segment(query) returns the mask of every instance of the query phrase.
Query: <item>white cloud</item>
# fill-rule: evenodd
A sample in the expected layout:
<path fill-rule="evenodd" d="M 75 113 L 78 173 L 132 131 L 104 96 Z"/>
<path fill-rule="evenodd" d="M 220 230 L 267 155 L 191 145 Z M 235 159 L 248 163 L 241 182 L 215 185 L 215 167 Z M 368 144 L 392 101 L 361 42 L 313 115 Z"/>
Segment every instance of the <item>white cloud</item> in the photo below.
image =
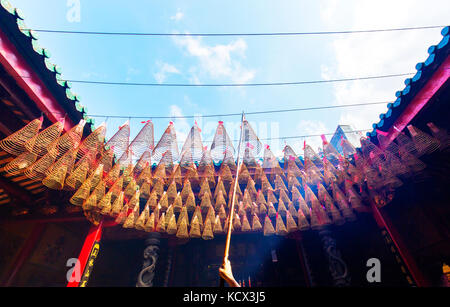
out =
<path fill-rule="evenodd" d="M 188 55 L 198 59 L 198 65 L 190 67 L 189 71 L 191 75 L 191 82 L 195 83 L 199 83 L 201 78 L 209 78 L 217 80 L 229 80 L 235 83 L 245 83 L 253 79 L 255 75 L 255 71 L 244 67 L 240 61 L 245 58 L 245 54 L 247 47 L 245 40 L 238 39 L 227 44 L 208 45 L 198 38 L 188 36 L 183 38 L 178 37 L 174 38 L 175 43 L 186 51 Z"/>
<path fill-rule="evenodd" d="M 180 71 L 174 66 L 164 62 L 158 61 L 157 60 L 156 64 L 159 70 L 154 75 L 154 77 L 159 84 L 163 83 L 166 79 L 168 74 L 180 74 Z"/>
<path fill-rule="evenodd" d="M 298 135 L 317 135 L 324 134 L 330 132 L 327 128 L 324 122 L 320 121 L 306 120 L 302 120 L 296 125 L 296 130 Z M 322 147 L 322 140 L 320 136 L 314 136 L 299 140 L 296 140 L 292 145 L 297 154 L 303 155 L 303 141 L 306 141 L 306 144 L 310 146 L 317 152 L 319 147 Z M 296 152 L 298 148 L 299 152 Z"/>
<path fill-rule="evenodd" d="M 170 17 L 171 20 L 179 21 L 180 20 L 184 17 L 184 13 L 180 11 L 182 10 L 178 9 L 176 14 Z"/>
<path fill-rule="evenodd" d="M 173 121 L 175 128 L 178 143 L 178 147 L 180 151 L 186 139 L 191 127 L 185 118 L 174 118 Z M 182 110 L 179 106 L 175 105 L 171 105 L 170 108 L 169 116 L 173 117 L 177 117 L 184 116 Z"/>
<path fill-rule="evenodd" d="M 332 65 L 322 65 L 321 70 L 324 79 L 370 76 L 414 72 L 416 63 L 424 61 L 428 56 L 427 51 L 428 47 L 439 42 L 441 38 L 440 29 L 423 30 L 371 33 L 334 36 L 329 45 L 334 57 Z M 327 28 L 335 30 L 360 29 L 374 29 L 446 24 L 448 20 L 448 13 L 450 6 L 448 1 L 435 1 L 431 4 L 426 1 L 415 0 L 401 1 L 382 0 L 378 1 L 367 0 L 347 1 L 345 6 L 336 6 L 336 1 L 326 1 L 323 6 L 326 10 L 321 13 L 322 20 Z M 339 105 L 358 103 L 395 100 L 395 92 L 404 88 L 403 82 L 406 77 L 393 78 L 335 83 L 333 87 L 335 103 Z M 386 104 L 373 106 L 342 109 L 340 120 L 340 124 L 351 124 L 357 129 L 364 129 L 379 121 L 379 114 L 386 111 Z M 342 23 L 347 24 L 344 29 Z"/>

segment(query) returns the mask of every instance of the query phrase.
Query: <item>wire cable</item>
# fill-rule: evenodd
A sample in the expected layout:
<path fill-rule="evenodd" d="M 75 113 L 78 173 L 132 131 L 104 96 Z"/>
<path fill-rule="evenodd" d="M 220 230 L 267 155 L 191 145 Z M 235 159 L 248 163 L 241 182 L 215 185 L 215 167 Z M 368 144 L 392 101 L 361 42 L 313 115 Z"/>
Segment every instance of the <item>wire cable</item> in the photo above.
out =
<path fill-rule="evenodd" d="M 63 30 L 39 29 L 21 28 L 25 31 L 31 31 L 44 33 L 63 34 L 90 35 L 126 36 L 200 36 L 204 37 L 211 36 L 299 36 L 322 35 L 350 34 L 365 33 L 387 32 L 400 31 L 421 30 L 428 29 L 441 28 L 446 27 L 441 25 L 434 25 L 430 26 L 404 27 L 398 28 L 376 29 L 356 30 L 334 31 L 322 31 L 300 32 L 276 32 L 254 33 L 154 33 L 132 32 L 117 32 L 95 31 L 79 31 Z"/>

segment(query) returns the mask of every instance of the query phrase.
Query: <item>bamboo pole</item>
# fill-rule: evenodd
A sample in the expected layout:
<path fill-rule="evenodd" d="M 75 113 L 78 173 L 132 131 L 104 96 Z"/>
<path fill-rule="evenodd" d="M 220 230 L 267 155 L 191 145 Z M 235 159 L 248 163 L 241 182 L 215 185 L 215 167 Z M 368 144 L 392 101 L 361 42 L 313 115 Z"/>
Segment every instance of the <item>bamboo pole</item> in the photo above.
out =
<path fill-rule="evenodd" d="M 243 131 L 244 116 L 244 112 L 242 112 L 241 121 L 241 128 L 239 141 L 238 145 L 237 164 L 236 173 L 233 190 L 232 200 L 229 215 L 227 234 L 224 253 L 223 261 L 222 266 L 219 270 L 219 274 L 221 278 L 221 285 L 222 287 L 225 280 L 230 286 L 236 287 L 240 286 L 235 280 L 232 274 L 231 265 L 228 258 L 231 238 L 231 228 L 232 230 L 234 211 L 236 194 L 239 172 L 241 164 L 240 157 L 241 146 Z"/>

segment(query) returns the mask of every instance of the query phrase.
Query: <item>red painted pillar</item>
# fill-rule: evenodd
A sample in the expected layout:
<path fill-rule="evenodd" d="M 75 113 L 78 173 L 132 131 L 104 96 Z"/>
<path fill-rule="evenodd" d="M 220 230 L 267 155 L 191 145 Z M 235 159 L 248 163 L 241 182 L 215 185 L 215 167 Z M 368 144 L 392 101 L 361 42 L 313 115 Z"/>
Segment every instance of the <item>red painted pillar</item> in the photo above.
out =
<path fill-rule="evenodd" d="M 85 287 L 92 272 L 93 265 L 96 257 L 98 255 L 103 226 L 103 221 L 101 221 L 98 226 L 92 226 L 90 229 L 78 258 L 79 264 L 79 271 L 81 274 L 79 280 L 76 280 L 77 274 L 76 270 L 73 271 L 71 281 L 68 282 L 67 287 Z"/>

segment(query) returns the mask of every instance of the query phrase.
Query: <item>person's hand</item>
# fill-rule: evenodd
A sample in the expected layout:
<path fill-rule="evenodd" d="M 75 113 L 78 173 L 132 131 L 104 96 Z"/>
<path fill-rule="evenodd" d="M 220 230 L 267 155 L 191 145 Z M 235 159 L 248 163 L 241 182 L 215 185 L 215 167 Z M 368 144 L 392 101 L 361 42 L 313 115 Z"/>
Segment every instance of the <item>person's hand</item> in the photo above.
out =
<path fill-rule="evenodd" d="M 231 287 L 240 287 L 240 286 L 236 281 L 233 276 L 232 271 L 231 264 L 229 260 L 227 258 L 224 262 L 223 266 L 219 268 L 219 273 L 220 277 L 224 279 L 229 285 Z"/>

